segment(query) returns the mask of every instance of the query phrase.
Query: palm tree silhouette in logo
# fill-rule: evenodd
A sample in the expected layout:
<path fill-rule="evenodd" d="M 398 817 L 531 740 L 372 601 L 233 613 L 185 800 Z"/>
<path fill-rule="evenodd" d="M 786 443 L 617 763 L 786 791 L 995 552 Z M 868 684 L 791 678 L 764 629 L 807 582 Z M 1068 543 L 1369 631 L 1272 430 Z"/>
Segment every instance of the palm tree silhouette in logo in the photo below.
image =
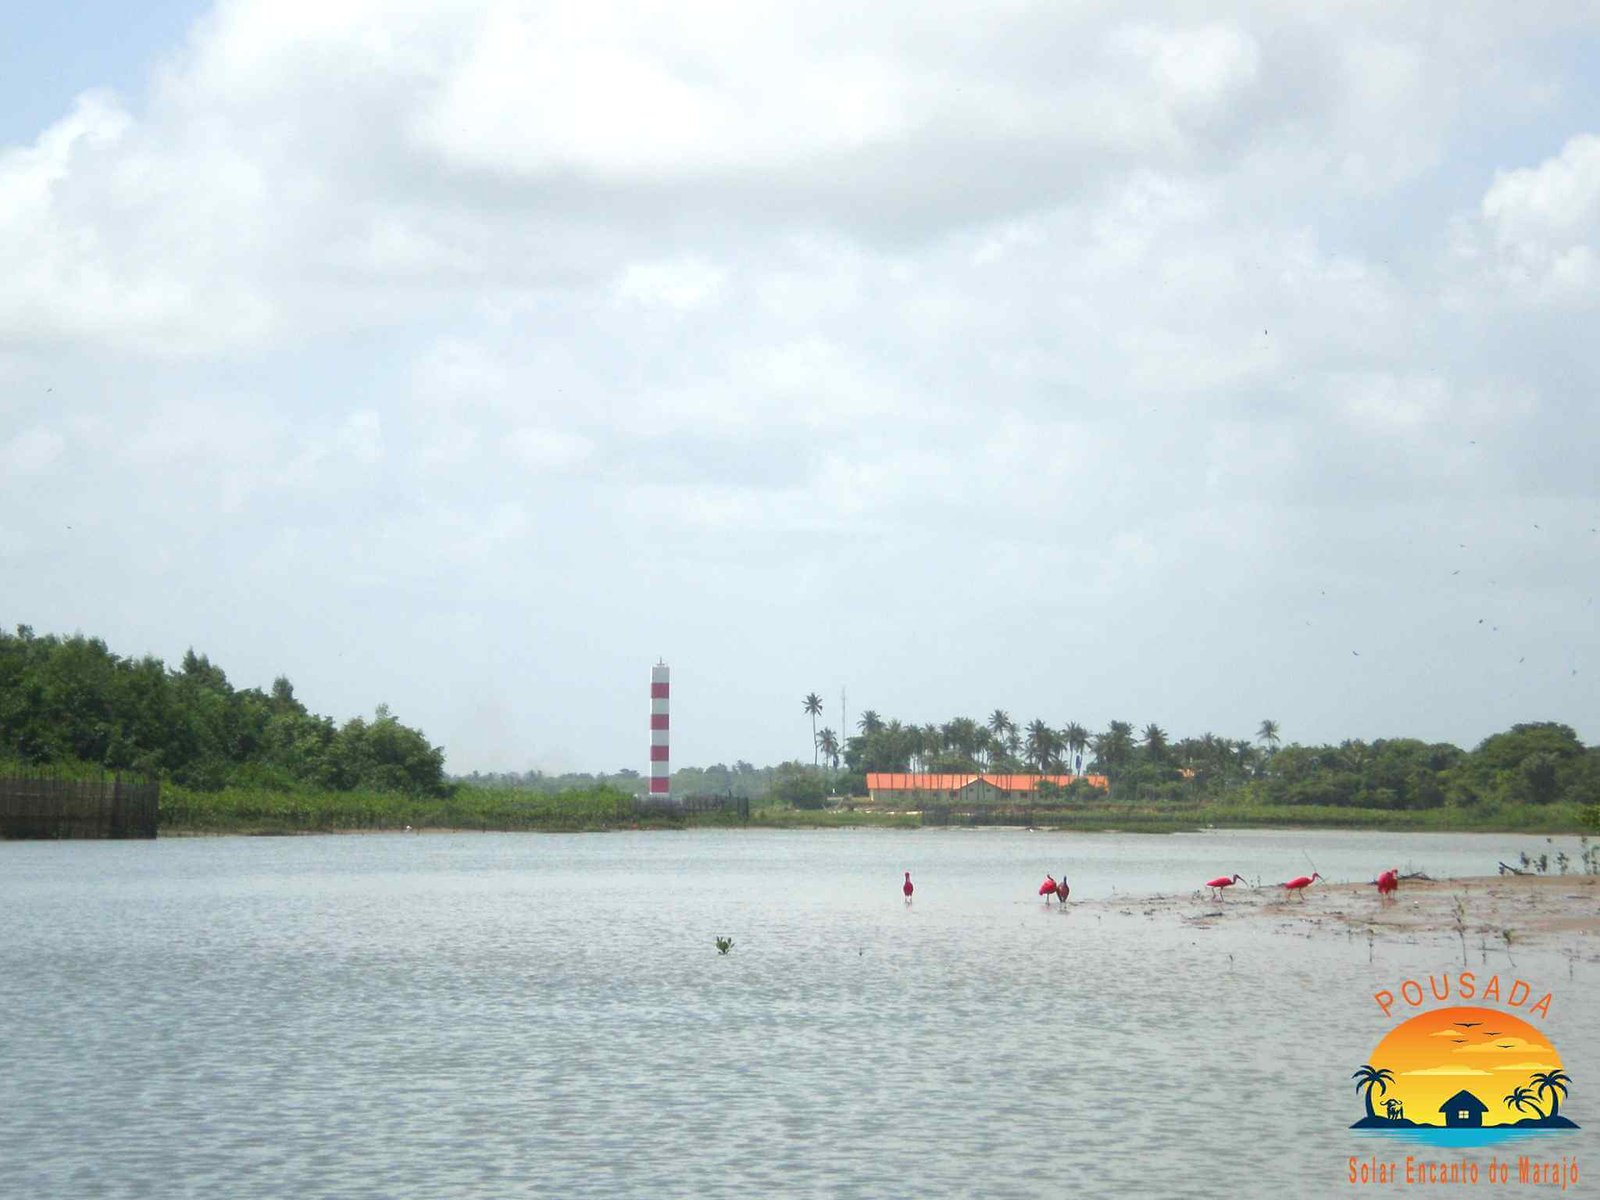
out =
<path fill-rule="evenodd" d="M 1352 1077 L 1356 1080 L 1356 1090 L 1361 1091 L 1364 1087 L 1367 1118 L 1377 1118 L 1373 1103 L 1373 1091 L 1375 1087 L 1380 1095 L 1386 1092 L 1388 1083 L 1393 1082 L 1393 1073 L 1387 1069 L 1379 1069 L 1365 1063 Z"/>
<path fill-rule="evenodd" d="M 1557 1070 L 1535 1074 L 1530 1081 L 1530 1085 L 1542 1099 L 1549 1092 L 1550 1108 L 1548 1117 L 1553 1119 L 1559 1115 L 1560 1102 L 1567 1092 L 1570 1079 L 1564 1071 Z"/>
<path fill-rule="evenodd" d="M 1532 1111 L 1537 1119 L 1542 1120 L 1545 1115 L 1536 1103 L 1535 1093 L 1523 1086 L 1519 1086 L 1503 1098 L 1504 1105 L 1522 1111 Z"/>

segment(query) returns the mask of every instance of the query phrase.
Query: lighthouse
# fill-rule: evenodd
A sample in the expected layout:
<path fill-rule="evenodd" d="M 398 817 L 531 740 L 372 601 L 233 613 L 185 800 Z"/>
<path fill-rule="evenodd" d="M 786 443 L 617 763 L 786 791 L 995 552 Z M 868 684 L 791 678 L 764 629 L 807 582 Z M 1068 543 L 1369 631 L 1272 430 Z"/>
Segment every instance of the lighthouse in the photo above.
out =
<path fill-rule="evenodd" d="M 649 798 L 653 801 L 670 801 L 669 723 L 670 669 L 663 659 L 653 667 L 651 676 L 650 765 Z"/>

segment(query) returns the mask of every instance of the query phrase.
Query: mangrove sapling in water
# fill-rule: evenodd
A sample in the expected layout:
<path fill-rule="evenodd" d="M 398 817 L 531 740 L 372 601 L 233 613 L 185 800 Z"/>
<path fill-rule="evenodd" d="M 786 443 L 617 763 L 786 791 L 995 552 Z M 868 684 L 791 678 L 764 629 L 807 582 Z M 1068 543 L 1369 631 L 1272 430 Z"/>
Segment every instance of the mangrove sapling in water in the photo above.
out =
<path fill-rule="evenodd" d="M 729 953 L 733 944 L 733 939 L 730 937 L 719 937 L 714 938 L 714 943 L 719 953 L 725 955 Z"/>

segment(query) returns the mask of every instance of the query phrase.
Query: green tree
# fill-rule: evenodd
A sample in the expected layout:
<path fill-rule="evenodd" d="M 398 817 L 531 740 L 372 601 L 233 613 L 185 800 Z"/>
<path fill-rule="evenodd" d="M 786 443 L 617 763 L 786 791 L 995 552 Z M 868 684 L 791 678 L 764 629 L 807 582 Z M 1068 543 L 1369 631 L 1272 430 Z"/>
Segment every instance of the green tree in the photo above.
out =
<path fill-rule="evenodd" d="M 815 768 L 807 769 L 799 762 L 786 762 L 777 767 L 770 794 L 781 803 L 800 809 L 817 809 L 823 807 L 826 796 L 826 789 L 820 774 Z"/>
<path fill-rule="evenodd" d="M 829 760 L 833 769 L 837 770 L 839 765 L 840 748 L 837 736 L 831 728 L 825 728 L 817 734 L 817 747 L 823 757 Z"/>
<path fill-rule="evenodd" d="M 1008 713 L 996 707 L 989 716 L 985 724 L 990 733 L 998 739 L 1002 739 L 1015 727 Z"/>
<path fill-rule="evenodd" d="M 815 767 L 818 749 L 816 745 L 817 733 L 816 718 L 823 712 L 823 702 L 819 695 L 813 692 L 807 694 L 803 701 L 803 711 L 811 717 L 812 737 Z"/>
<path fill-rule="evenodd" d="M 1270 719 L 1262 720 L 1258 729 L 1257 738 L 1266 744 L 1270 752 L 1276 752 L 1280 742 L 1278 722 Z"/>
<path fill-rule="evenodd" d="M 1081 756 L 1088 747 L 1089 743 L 1089 734 L 1085 727 L 1076 722 L 1069 722 L 1062 731 L 1062 737 L 1068 749 L 1074 760 L 1074 770 L 1077 770 Z"/>
<path fill-rule="evenodd" d="M 1167 733 L 1154 723 L 1149 723 L 1142 732 L 1142 740 L 1147 754 L 1151 761 L 1158 763 L 1165 763 L 1168 755 Z"/>
<path fill-rule="evenodd" d="M 1091 739 L 1097 763 L 1107 774 L 1115 774 L 1129 761 L 1133 746 L 1133 726 L 1126 721 L 1111 721 L 1106 731 Z"/>

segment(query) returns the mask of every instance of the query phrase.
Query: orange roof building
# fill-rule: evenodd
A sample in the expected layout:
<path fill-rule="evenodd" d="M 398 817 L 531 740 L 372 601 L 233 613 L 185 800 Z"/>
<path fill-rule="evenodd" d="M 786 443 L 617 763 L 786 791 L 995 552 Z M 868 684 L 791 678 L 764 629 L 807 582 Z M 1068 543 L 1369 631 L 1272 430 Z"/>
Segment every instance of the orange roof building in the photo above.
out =
<path fill-rule="evenodd" d="M 1101 775 L 975 774 L 871 772 L 867 774 L 867 787 L 871 801 L 896 802 L 995 803 L 1031 799 L 1043 782 L 1063 789 L 1079 779 L 1101 790 L 1109 789 L 1108 778 Z"/>

